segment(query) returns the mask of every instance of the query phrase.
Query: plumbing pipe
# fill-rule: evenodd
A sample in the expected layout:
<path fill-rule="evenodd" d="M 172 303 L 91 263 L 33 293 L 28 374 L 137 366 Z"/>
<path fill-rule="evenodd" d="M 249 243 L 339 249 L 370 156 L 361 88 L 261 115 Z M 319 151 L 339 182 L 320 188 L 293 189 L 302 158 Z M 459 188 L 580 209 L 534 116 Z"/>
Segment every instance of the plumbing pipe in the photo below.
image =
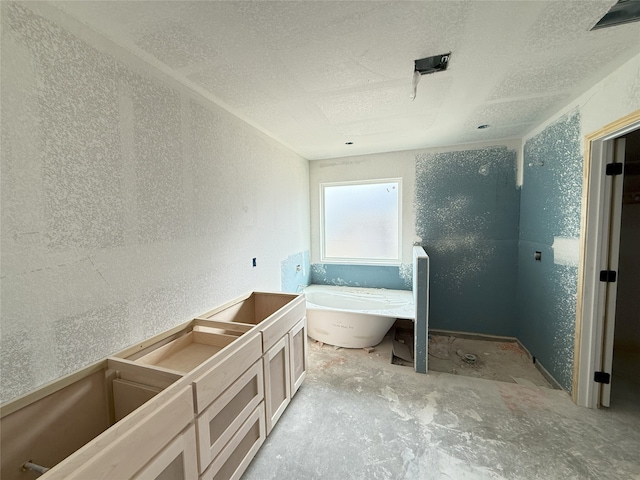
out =
<path fill-rule="evenodd" d="M 47 471 L 51 469 L 46 467 L 30 462 L 32 461 L 27 461 L 22 465 L 22 469 L 23 471 L 32 470 L 38 473 L 43 474 L 47 472 Z"/>

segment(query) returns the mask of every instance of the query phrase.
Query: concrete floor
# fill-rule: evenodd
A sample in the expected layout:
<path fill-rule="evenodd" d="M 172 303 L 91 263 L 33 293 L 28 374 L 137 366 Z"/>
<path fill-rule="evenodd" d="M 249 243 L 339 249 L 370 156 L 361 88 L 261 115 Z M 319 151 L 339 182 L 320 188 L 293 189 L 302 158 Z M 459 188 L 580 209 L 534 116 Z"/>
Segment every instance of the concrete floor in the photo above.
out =
<path fill-rule="evenodd" d="M 416 374 L 409 368 L 390 364 L 387 357 L 378 351 L 368 354 L 363 350 L 323 348 L 309 341 L 309 375 L 243 477 L 245 480 L 290 479 L 539 479 L 640 479 L 640 410 L 591 410 L 575 406 L 564 391 L 440 373 Z"/>
<path fill-rule="evenodd" d="M 550 384 L 536 367 L 528 353 L 519 346 L 517 342 L 484 340 L 431 334 L 428 348 L 429 358 L 429 370 L 440 372 L 526 385 L 552 388 Z M 461 353 L 474 354 L 477 360 L 473 363 L 469 363 L 462 358 Z"/>

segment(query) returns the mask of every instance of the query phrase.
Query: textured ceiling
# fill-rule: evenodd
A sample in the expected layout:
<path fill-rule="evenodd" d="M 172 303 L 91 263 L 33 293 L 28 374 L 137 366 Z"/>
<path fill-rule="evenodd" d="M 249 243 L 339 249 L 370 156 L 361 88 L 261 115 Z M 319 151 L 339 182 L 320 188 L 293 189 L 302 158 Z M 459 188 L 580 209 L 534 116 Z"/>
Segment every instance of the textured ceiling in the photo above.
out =
<path fill-rule="evenodd" d="M 640 51 L 640 22 L 589 32 L 616 0 L 558 1 L 469 1 L 355 1 L 93 2 L 60 2 L 55 5 L 224 107 L 308 159 L 327 158 L 519 137 Z M 415 101 L 410 100 L 413 60 L 452 51 L 448 71 L 422 76 Z M 489 129 L 477 130 L 479 124 L 491 124 Z"/>

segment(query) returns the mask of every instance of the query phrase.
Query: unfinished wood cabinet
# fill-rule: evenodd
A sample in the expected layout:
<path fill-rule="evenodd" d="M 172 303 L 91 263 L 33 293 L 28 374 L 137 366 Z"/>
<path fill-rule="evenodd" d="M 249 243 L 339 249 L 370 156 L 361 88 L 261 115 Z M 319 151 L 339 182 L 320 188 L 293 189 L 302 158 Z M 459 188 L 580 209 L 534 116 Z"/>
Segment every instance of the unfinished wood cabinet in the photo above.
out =
<path fill-rule="evenodd" d="M 108 383 L 106 388 L 111 389 L 113 398 L 111 416 L 112 422 L 118 422 L 174 383 L 182 378 L 181 374 L 147 367 L 129 364 L 117 359 L 107 359 L 108 373 L 106 377 Z"/>
<path fill-rule="evenodd" d="M 266 427 L 268 435 L 288 405 L 291 399 L 291 381 L 290 370 L 289 339 L 286 334 L 263 356 L 264 368 L 265 401 L 266 413 Z"/>
<path fill-rule="evenodd" d="M 306 331 L 305 322 L 306 306 L 303 296 L 290 294 L 255 292 L 238 302 L 226 305 L 199 317 L 200 320 L 213 320 L 223 324 L 238 324 L 246 326 L 255 325 L 255 330 L 261 333 L 264 368 L 264 390 L 266 414 L 266 432 L 269 433 L 290 402 L 293 390 L 297 390 L 304 379 L 306 372 Z"/>
<path fill-rule="evenodd" d="M 54 466 L 102 433 L 111 426 L 109 415 L 109 396 L 105 380 L 106 362 L 101 363 L 70 376 L 55 389 L 44 388 L 3 407 L 0 431 L 0 444 L 2 449 L 0 477 L 4 480 L 17 480 L 37 478 L 34 473 L 30 474 L 21 471 L 21 466 L 28 460 L 46 467 Z M 63 430 L 66 435 L 59 435 Z"/>
<path fill-rule="evenodd" d="M 28 395 L 2 406 L 0 410 L 0 430 L 2 450 L 0 477 L 4 480 L 21 480 L 38 477 L 34 472 L 23 472 L 19 469 L 27 460 L 51 468 L 41 480 L 83 479 L 189 479 L 202 478 L 224 480 L 240 477 L 302 382 L 306 372 L 306 337 L 304 296 L 291 294 L 253 292 L 215 309 L 202 316 L 155 336 Z"/>
<path fill-rule="evenodd" d="M 307 347 L 307 334 L 306 317 L 288 332 L 289 339 L 291 384 L 291 396 L 293 397 L 305 379 L 307 372 L 307 360 L 308 356 Z"/>
<path fill-rule="evenodd" d="M 143 355 L 135 358 L 136 363 L 154 366 L 181 373 L 187 373 L 203 363 L 238 338 L 236 336 L 198 331 L 191 331 L 178 338 Z"/>
<path fill-rule="evenodd" d="M 244 337 L 230 349 L 224 357 L 211 366 L 204 365 L 194 373 L 195 377 L 193 381 L 195 392 L 196 413 L 201 413 L 244 373 L 250 366 L 260 359 L 262 351 L 260 347 L 260 336 L 258 332 L 252 332 Z"/>
<path fill-rule="evenodd" d="M 195 427 L 191 425 L 168 445 L 148 464 L 133 477 L 136 480 L 198 480 Z"/>
<path fill-rule="evenodd" d="M 263 400 L 264 396 L 264 386 L 262 362 L 258 360 L 243 374 L 198 417 L 197 424 L 199 451 L 199 466 L 202 474 L 205 470 L 218 455 L 229 440 L 233 437 L 240 427 Z"/>
<path fill-rule="evenodd" d="M 54 467 L 83 447 L 99 441 L 104 446 L 107 438 L 116 438 L 109 434 L 114 431 L 122 433 L 151 415 L 160 404 L 164 405 L 177 391 L 170 392 L 170 387 L 189 387 L 188 382 L 181 381 L 182 376 L 161 372 L 132 373 L 125 367 L 121 377 L 118 371 L 119 365 L 109 360 L 103 360 L 2 407 L 2 417 L 0 421 L 0 441 L 2 449 L 0 477 L 7 480 L 22 480 L 33 478 L 33 474 L 22 472 L 20 468 L 27 459 L 46 467 Z M 133 421 L 125 417 L 147 402 L 152 408 L 137 415 Z M 64 475 L 57 477 L 56 469 L 52 469 L 44 478 L 64 478 Z M 187 420 L 176 428 L 181 429 L 187 424 Z M 190 406 L 186 411 L 194 405 L 190 397 Z M 176 422 L 182 421 L 178 415 Z"/>
<path fill-rule="evenodd" d="M 239 301 L 225 305 L 198 318 L 205 320 L 214 320 L 218 322 L 237 323 L 250 326 L 256 326 L 257 331 L 261 331 L 263 352 L 267 351 L 293 328 L 306 315 L 306 307 L 304 296 L 295 294 L 259 292 L 254 292 Z"/>
<path fill-rule="evenodd" d="M 264 404 L 260 403 L 225 446 L 221 452 L 210 466 L 201 477 L 202 480 L 236 480 L 240 478 L 263 443 L 266 437 L 265 422 L 265 413 Z"/>
<path fill-rule="evenodd" d="M 193 422 L 193 401 L 192 388 L 188 385 L 170 398 L 162 398 L 157 396 L 147 404 L 148 408 L 138 410 L 126 419 L 116 424 L 104 434 L 95 439 L 92 443 L 62 464 L 46 473 L 42 478 L 47 480 L 68 479 L 87 480 L 128 479 L 132 478 L 157 456 L 188 426 Z M 193 469 L 197 469 L 197 465 L 195 455 L 183 455 L 183 462 L 191 461 Z M 185 465 L 185 469 L 192 468 Z"/>

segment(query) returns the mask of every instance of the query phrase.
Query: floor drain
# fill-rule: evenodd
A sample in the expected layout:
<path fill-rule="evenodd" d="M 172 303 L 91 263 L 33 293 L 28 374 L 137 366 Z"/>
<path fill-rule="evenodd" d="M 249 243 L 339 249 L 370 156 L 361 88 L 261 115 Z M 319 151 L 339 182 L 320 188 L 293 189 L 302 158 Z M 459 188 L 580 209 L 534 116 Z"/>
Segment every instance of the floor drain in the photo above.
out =
<path fill-rule="evenodd" d="M 477 361 L 477 357 L 475 355 L 467 353 L 467 354 L 464 355 L 464 360 L 469 363 L 474 363 Z"/>

